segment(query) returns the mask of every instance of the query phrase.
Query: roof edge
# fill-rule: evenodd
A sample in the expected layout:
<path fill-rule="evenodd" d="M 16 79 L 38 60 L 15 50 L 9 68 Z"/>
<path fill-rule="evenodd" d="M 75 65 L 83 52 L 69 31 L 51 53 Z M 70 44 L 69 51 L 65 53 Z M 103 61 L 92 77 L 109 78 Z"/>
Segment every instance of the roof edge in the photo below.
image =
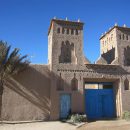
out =
<path fill-rule="evenodd" d="M 53 22 L 63 22 L 66 23 L 64 22 L 71 23 L 84 25 L 84 23 L 82 22 L 76 21 L 72 21 L 59 19 L 51 19 L 50 25 L 48 31 L 48 35 L 49 35 L 51 28 Z"/>
<path fill-rule="evenodd" d="M 115 28 L 119 29 L 130 30 L 130 28 L 126 27 L 116 26 L 114 26 L 102 36 L 98 39 L 100 40 L 104 37 Z"/>

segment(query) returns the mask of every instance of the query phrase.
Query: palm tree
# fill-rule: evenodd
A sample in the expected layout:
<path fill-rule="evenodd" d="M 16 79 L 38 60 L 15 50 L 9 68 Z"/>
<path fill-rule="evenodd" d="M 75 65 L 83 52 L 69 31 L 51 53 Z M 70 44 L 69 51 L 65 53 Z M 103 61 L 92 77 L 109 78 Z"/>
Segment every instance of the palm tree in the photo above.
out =
<path fill-rule="evenodd" d="M 26 69 L 29 64 L 29 61 L 27 59 L 27 55 L 21 56 L 19 53 L 19 49 L 15 48 L 14 50 L 11 50 L 11 46 L 6 43 L 2 41 L 0 41 L 0 118 L 1 120 L 1 115 L 2 101 L 2 97 L 4 86 L 4 84 L 7 80 L 8 79 L 13 76 Z"/>

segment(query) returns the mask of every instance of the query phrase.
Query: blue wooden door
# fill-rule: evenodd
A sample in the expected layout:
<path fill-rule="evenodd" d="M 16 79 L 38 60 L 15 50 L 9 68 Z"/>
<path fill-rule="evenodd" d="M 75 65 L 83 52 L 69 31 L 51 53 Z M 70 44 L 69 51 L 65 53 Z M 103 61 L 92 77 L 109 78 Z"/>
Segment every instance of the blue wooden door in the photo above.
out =
<path fill-rule="evenodd" d="M 106 118 L 110 118 L 114 117 L 114 103 L 113 90 L 111 89 L 86 89 L 85 92 L 85 105 L 87 117 L 90 119 L 97 119 Z"/>
<path fill-rule="evenodd" d="M 70 94 L 62 94 L 60 97 L 60 117 L 61 119 L 68 118 L 66 117 L 70 114 L 71 106 L 71 98 Z"/>

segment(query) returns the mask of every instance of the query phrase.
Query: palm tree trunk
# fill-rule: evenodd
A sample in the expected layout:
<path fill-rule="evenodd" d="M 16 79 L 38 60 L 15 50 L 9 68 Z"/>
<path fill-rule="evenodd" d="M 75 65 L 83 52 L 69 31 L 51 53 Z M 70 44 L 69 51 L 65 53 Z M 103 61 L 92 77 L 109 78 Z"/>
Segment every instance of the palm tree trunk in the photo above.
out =
<path fill-rule="evenodd" d="M 4 81 L 0 80 L 0 121 L 2 121 L 2 100 L 3 88 L 3 82 Z"/>

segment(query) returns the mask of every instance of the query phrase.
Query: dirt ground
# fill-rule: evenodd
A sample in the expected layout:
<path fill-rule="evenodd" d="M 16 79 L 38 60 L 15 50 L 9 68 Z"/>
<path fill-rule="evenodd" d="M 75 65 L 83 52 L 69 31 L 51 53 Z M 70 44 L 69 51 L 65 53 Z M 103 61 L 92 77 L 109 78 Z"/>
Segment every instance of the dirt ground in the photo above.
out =
<path fill-rule="evenodd" d="M 120 120 L 115 120 L 111 121 L 98 121 L 87 123 L 76 130 L 130 130 L 130 121 Z"/>
<path fill-rule="evenodd" d="M 130 121 L 120 120 L 112 120 L 114 121 L 110 120 L 112 121 L 96 121 L 94 122 L 86 123 L 82 126 L 78 128 L 75 126 L 68 123 L 64 123 L 59 121 L 47 122 L 41 122 L 29 123 L 13 124 L 0 124 L 0 130 L 130 130 Z"/>
<path fill-rule="evenodd" d="M 14 124 L 0 124 L 0 130 L 75 130 L 76 128 L 76 126 L 66 123 L 64 123 L 59 121 L 56 121 L 52 122 L 42 122 L 28 123 Z"/>

